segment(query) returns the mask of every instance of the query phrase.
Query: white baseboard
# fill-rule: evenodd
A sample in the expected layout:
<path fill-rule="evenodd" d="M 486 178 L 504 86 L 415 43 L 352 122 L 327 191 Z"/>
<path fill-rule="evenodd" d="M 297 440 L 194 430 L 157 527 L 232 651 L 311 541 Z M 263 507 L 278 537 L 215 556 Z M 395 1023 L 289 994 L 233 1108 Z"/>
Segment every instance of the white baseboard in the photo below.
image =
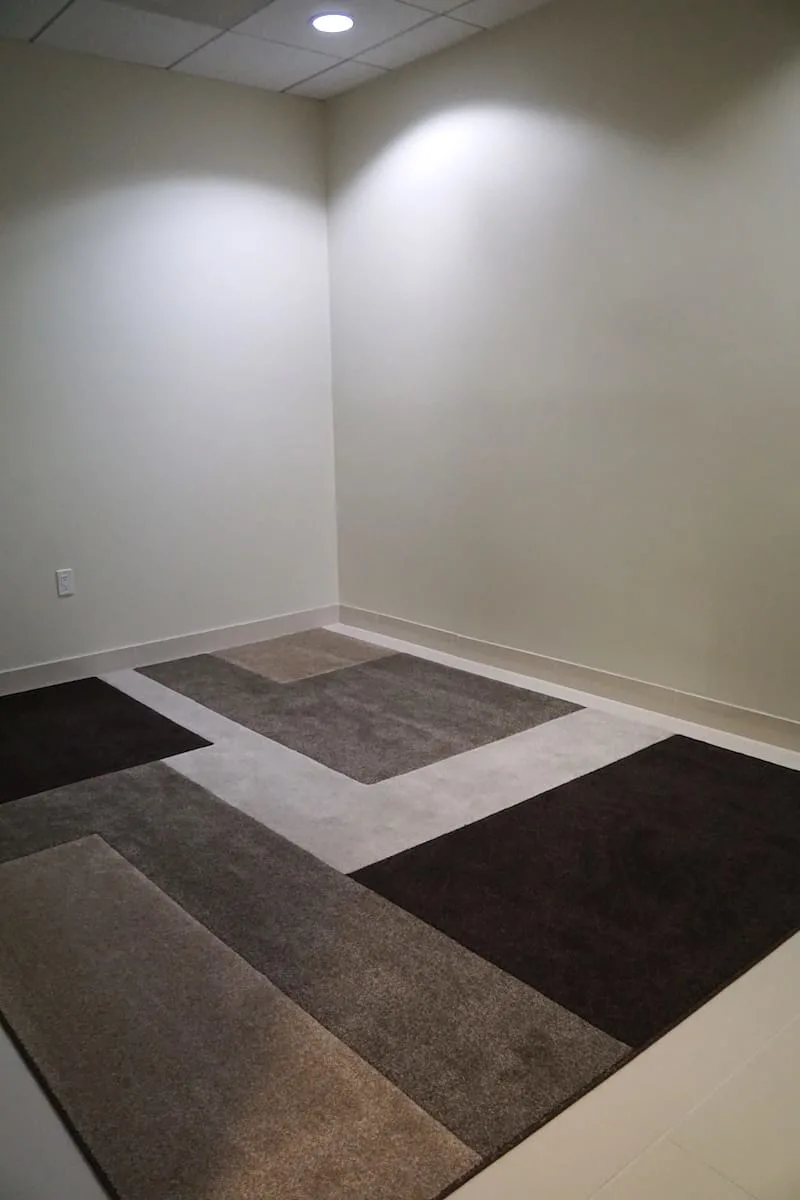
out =
<path fill-rule="evenodd" d="M 334 604 L 318 608 L 275 616 L 252 622 L 167 638 L 152 642 L 112 649 L 0 672 L 0 696 L 119 670 L 144 666 L 173 659 L 268 639 L 333 623 L 338 620 L 338 605 Z"/>
<path fill-rule="evenodd" d="M 382 637 L 399 639 L 443 653 L 537 679 L 570 691 L 579 692 L 782 748 L 800 752 L 800 723 L 790 719 L 743 708 L 715 699 L 703 697 L 581 665 L 431 627 L 408 620 L 340 604 L 339 623 Z"/>

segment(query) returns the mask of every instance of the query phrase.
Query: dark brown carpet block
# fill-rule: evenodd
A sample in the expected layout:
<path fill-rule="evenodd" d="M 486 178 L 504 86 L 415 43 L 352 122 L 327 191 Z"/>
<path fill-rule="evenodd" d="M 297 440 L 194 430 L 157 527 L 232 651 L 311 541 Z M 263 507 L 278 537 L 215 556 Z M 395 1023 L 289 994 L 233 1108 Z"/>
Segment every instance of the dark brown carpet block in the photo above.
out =
<path fill-rule="evenodd" d="M 70 783 L 165 758 L 209 745 L 206 741 L 97 678 L 92 678 L 0 697 L 0 803 L 27 796 Z"/>
<path fill-rule="evenodd" d="M 800 772 L 681 737 L 674 737 L 554 790 L 354 873 L 358 880 L 621 1041 L 638 1048 L 666 1030 L 800 928 Z"/>

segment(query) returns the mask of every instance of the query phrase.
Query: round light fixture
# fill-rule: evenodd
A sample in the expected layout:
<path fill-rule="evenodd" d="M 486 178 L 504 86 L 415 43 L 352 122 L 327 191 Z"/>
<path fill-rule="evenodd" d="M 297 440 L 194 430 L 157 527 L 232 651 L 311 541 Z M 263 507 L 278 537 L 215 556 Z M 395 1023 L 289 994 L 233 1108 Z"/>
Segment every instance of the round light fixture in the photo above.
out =
<path fill-rule="evenodd" d="M 311 19 L 311 24 L 317 31 L 328 34 L 333 34 L 346 32 L 352 28 L 354 24 L 354 20 L 350 15 L 343 13 L 323 13 L 316 16 Z"/>

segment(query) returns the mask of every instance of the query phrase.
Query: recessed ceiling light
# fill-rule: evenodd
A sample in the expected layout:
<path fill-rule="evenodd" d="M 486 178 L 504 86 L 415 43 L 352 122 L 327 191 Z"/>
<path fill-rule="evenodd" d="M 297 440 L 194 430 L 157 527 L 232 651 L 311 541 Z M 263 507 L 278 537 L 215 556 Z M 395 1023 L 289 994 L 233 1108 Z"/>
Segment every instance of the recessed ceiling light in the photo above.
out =
<path fill-rule="evenodd" d="M 346 32 L 352 28 L 354 24 L 354 20 L 350 15 L 342 13 L 324 13 L 316 16 L 311 19 L 312 26 L 319 32 L 332 34 Z"/>

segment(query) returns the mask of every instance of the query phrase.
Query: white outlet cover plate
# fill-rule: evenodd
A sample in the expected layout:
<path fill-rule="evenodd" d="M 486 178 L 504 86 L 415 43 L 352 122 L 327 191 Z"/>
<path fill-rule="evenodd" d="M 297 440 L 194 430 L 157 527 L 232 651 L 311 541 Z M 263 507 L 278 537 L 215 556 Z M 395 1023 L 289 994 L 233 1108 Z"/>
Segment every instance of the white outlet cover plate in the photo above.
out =
<path fill-rule="evenodd" d="M 56 570 L 56 577 L 57 593 L 59 597 L 66 597 L 74 595 L 74 577 L 72 568 L 69 568 Z"/>

